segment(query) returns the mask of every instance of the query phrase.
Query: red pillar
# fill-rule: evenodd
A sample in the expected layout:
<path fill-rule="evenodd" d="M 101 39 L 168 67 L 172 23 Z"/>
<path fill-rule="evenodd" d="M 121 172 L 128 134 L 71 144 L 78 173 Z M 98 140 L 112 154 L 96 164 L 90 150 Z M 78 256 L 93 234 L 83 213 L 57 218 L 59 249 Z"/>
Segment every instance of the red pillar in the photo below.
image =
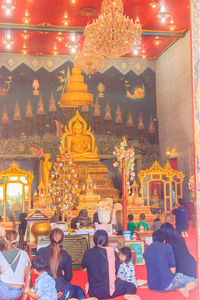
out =
<path fill-rule="evenodd" d="M 170 167 L 175 170 L 177 170 L 177 158 L 171 158 L 170 160 L 169 158 Z"/>
<path fill-rule="evenodd" d="M 126 172 L 125 168 L 126 169 L 124 161 L 124 158 L 122 161 L 122 197 L 123 213 L 123 231 L 127 231 L 127 194 L 126 179 L 127 181 L 126 176 Z"/>

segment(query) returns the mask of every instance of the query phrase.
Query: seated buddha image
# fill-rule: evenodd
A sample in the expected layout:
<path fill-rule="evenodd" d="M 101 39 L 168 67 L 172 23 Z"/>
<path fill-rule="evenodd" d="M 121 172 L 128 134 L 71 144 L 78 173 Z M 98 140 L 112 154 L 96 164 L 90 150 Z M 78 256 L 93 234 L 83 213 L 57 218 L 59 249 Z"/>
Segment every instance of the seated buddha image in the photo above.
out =
<path fill-rule="evenodd" d="M 78 121 L 77 120 L 73 127 L 73 136 L 68 140 L 72 142 L 71 143 L 70 147 L 72 152 L 78 153 L 91 152 L 91 139 L 89 136 L 85 135 L 83 135 L 83 125 Z"/>
<path fill-rule="evenodd" d="M 68 126 L 69 130 L 66 129 L 66 132 L 64 136 L 64 142 L 63 144 L 65 148 L 64 150 L 70 151 L 72 158 L 76 161 L 89 161 L 91 160 L 96 161 L 100 160 L 98 158 L 97 147 L 95 147 L 95 142 L 93 134 L 90 132 L 90 128 L 86 129 L 87 128 L 87 124 L 85 120 L 79 115 L 78 110 L 76 114 L 71 120 L 70 119 Z"/>

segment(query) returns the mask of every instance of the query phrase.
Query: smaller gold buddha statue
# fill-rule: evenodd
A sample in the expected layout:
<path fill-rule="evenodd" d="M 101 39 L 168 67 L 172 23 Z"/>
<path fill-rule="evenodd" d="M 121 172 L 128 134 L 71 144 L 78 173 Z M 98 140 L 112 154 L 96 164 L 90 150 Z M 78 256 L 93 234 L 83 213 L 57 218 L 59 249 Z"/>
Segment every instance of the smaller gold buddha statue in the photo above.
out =
<path fill-rule="evenodd" d="M 153 202 L 151 206 L 153 209 L 159 209 L 159 198 L 157 194 L 157 190 L 155 187 L 153 190 L 152 198 L 152 202 Z"/>
<path fill-rule="evenodd" d="M 88 176 L 86 180 L 83 184 L 81 193 L 79 196 L 79 200 L 78 209 L 82 209 L 86 207 L 90 210 L 95 210 L 97 202 L 101 199 L 101 195 L 94 192 L 96 189 L 96 185 L 94 184 L 92 179 L 88 173 Z"/>
<path fill-rule="evenodd" d="M 90 126 L 87 130 L 87 125 L 86 121 L 82 118 L 77 109 L 77 111 L 74 117 L 69 121 L 68 126 L 68 130 L 65 126 L 65 132 L 62 137 L 62 141 L 61 152 L 63 153 L 68 150 L 71 154 L 73 160 L 76 161 L 97 161 L 99 160 L 98 155 L 97 148 L 95 145 L 94 135 L 91 132 Z"/>
<path fill-rule="evenodd" d="M 128 205 L 132 206 L 133 205 L 137 205 L 136 200 L 138 197 L 138 186 L 135 180 L 135 178 L 131 186 L 132 191 L 132 195 L 127 195 L 128 203 Z"/>

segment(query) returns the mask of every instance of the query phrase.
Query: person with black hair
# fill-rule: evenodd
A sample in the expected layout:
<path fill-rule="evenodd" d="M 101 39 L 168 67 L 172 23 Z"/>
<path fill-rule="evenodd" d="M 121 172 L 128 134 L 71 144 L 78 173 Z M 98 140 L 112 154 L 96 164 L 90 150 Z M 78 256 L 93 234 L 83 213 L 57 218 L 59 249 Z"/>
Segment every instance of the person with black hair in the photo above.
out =
<path fill-rule="evenodd" d="M 27 214 L 25 213 L 21 213 L 19 217 L 20 223 L 18 228 L 18 232 L 19 234 L 21 239 L 24 240 L 24 236 L 26 231 L 27 222 L 26 217 L 27 219 Z"/>
<path fill-rule="evenodd" d="M 140 296 L 134 295 L 136 292 L 136 286 L 132 283 L 124 281 L 116 277 L 120 264 L 119 258 L 113 248 L 107 247 L 108 239 L 108 235 L 106 231 L 102 230 L 97 230 L 95 233 L 93 238 L 95 246 L 92 248 L 87 250 L 84 256 L 82 263 L 82 268 L 87 269 L 89 284 L 89 292 L 90 296 L 96 297 L 99 299 L 111 298 L 123 295 L 125 299 L 133 300 L 140 299 Z"/>
<path fill-rule="evenodd" d="M 187 234 L 188 228 L 188 212 L 187 208 L 184 207 L 184 200 L 182 199 L 178 199 L 178 202 L 175 208 L 175 209 L 172 210 L 172 214 L 175 215 L 175 219 L 176 229 L 180 235 L 181 234 L 183 237 L 187 237 L 189 235 Z"/>
<path fill-rule="evenodd" d="M 162 225 L 162 223 L 159 217 L 158 216 L 155 220 L 154 218 L 154 221 L 151 227 L 151 230 L 154 231 L 160 229 L 161 225 Z"/>
<path fill-rule="evenodd" d="M 130 248 L 128 247 L 122 247 L 119 252 L 120 267 L 119 268 L 118 273 L 118 277 L 123 280 L 127 282 L 130 282 L 137 286 L 135 275 L 135 269 L 132 260 L 132 253 Z"/>
<path fill-rule="evenodd" d="M 137 231 L 139 231 L 141 226 L 143 226 L 144 230 L 145 231 L 149 230 L 149 226 L 147 222 L 145 221 L 146 217 L 144 213 L 141 213 L 139 217 L 140 221 L 137 225 Z"/>
<path fill-rule="evenodd" d="M 24 241 L 25 231 L 26 233 L 27 222 L 26 217 L 27 219 L 27 214 L 25 213 L 21 213 L 19 216 L 20 223 L 18 229 L 18 231 L 20 239 L 18 244 L 19 248 L 23 249 L 25 248 L 25 244 L 26 244 Z"/>
<path fill-rule="evenodd" d="M 136 229 L 136 226 L 134 222 L 133 221 L 134 217 L 133 214 L 129 214 L 128 217 L 128 231 L 132 231 L 131 232 L 132 235 Z"/>
<path fill-rule="evenodd" d="M 42 257 L 38 256 L 32 261 L 32 266 L 34 274 L 38 276 L 35 282 L 35 286 L 33 290 L 28 287 L 25 288 L 24 293 L 34 299 L 39 300 L 37 299 L 44 300 L 57 300 L 57 291 L 55 285 L 55 281 L 46 271 L 48 267 L 46 260 Z"/>
<path fill-rule="evenodd" d="M 153 237 L 153 243 L 145 249 L 144 256 L 145 261 L 147 269 L 147 275 L 148 287 L 153 290 L 162 292 L 166 292 L 174 290 L 177 290 L 181 292 L 184 297 L 189 297 L 189 292 L 195 288 L 197 284 L 195 278 L 187 276 L 181 273 L 176 273 L 176 263 L 173 251 L 171 246 L 165 243 L 167 236 L 165 231 L 160 229 L 153 232 L 152 239 Z"/>
<path fill-rule="evenodd" d="M 56 281 L 56 287 L 58 294 L 58 299 L 63 300 L 67 298 L 85 299 L 86 297 L 84 292 L 80 286 L 73 285 L 68 282 L 72 279 L 72 260 L 70 255 L 63 249 L 63 245 L 64 233 L 61 229 L 57 228 L 50 231 L 50 245 L 46 247 L 40 248 L 38 252 L 36 257 L 39 256 L 43 257 L 46 261 L 48 266 L 47 271 Z"/>
<path fill-rule="evenodd" d="M 174 253 L 176 264 L 176 271 L 184 274 L 188 276 L 196 278 L 197 276 L 196 266 L 196 262 L 192 255 L 189 252 L 184 239 L 182 236 L 180 236 L 173 226 L 173 225 L 167 222 L 162 225 L 160 229 L 162 229 L 166 234 L 166 243 L 168 243 L 172 248 Z"/>

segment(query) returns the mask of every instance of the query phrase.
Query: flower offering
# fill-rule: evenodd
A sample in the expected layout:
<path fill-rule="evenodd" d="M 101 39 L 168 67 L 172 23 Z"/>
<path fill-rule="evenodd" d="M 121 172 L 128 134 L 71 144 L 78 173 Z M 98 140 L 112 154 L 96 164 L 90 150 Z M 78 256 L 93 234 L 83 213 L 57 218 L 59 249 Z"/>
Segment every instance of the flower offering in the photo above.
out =
<path fill-rule="evenodd" d="M 113 207 L 113 202 L 111 198 L 106 198 L 98 202 L 96 207 L 97 211 L 100 210 L 107 210 L 111 211 Z"/>

